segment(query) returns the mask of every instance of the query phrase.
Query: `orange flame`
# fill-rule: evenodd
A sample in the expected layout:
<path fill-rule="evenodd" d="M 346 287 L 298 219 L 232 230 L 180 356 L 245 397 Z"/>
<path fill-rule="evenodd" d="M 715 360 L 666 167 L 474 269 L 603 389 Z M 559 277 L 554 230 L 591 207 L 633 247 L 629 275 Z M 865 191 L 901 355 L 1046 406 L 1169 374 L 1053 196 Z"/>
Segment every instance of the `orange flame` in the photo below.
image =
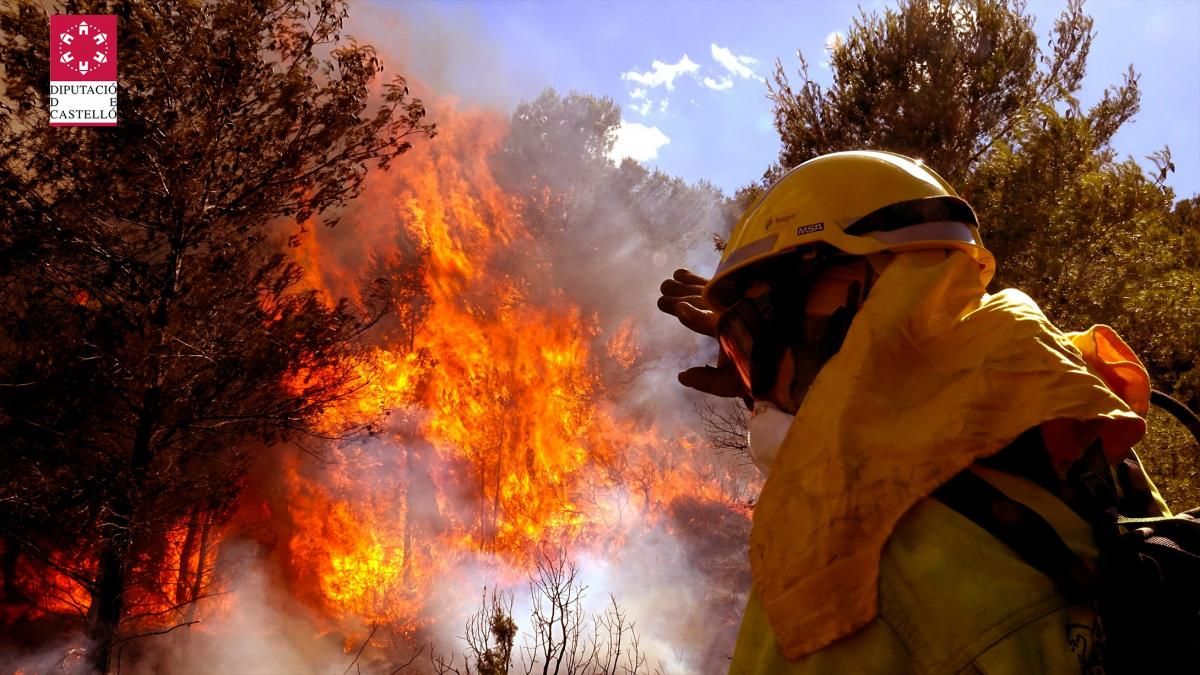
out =
<path fill-rule="evenodd" d="M 316 580 L 299 593 L 333 620 L 387 621 L 416 629 L 430 616 L 429 589 L 436 582 L 444 587 L 461 561 L 484 555 L 518 570 L 528 569 L 539 544 L 618 548 L 629 528 L 658 517 L 677 495 L 722 500 L 718 476 L 694 467 L 691 450 L 697 440 L 660 439 L 657 429 L 638 428 L 606 394 L 592 346 L 600 328 L 562 293 L 538 287 L 548 252 L 524 227 L 516 199 L 497 186 L 487 160 L 508 133 L 504 121 L 493 114 L 438 111 L 439 138 L 407 155 L 389 174 L 371 176 L 355 226 L 354 240 L 314 228 L 296 250 L 308 273 L 307 283 L 333 297 L 354 296 L 354 277 L 344 260 L 399 259 L 387 251 L 399 234 L 429 253 L 422 281 L 431 300 L 428 314 L 410 342 L 381 345 L 359 369 L 364 386 L 318 421 L 331 434 L 372 421 L 381 411 L 391 411 L 393 423 L 384 437 L 342 443 L 333 451 L 338 459 L 323 485 L 292 465 L 286 471 L 290 515 L 296 527 L 288 546 L 294 578 Z M 628 320 L 597 345 L 627 369 L 640 359 L 636 327 Z M 475 589 L 464 583 L 463 599 L 473 599 Z"/>

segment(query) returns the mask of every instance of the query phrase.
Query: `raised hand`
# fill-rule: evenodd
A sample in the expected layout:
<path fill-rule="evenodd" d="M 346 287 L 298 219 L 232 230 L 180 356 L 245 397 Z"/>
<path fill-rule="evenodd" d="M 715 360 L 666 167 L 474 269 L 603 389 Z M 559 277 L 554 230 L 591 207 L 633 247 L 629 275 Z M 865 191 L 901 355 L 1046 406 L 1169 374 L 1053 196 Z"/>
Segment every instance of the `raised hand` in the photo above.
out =
<path fill-rule="evenodd" d="M 701 292 L 708 279 L 685 269 L 675 270 L 671 279 L 666 280 L 660 285 L 661 296 L 656 303 L 660 310 L 675 317 L 687 328 L 702 335 L 715 338 L 718 316 L 702 299 Z M 733 364 L 721 352 L 716 366 L 699 366 L 687 369 L 678 374 L 678 380 L 683 385 L 711 395 L 722 397 L 746 397 L 747 393 Z"/>

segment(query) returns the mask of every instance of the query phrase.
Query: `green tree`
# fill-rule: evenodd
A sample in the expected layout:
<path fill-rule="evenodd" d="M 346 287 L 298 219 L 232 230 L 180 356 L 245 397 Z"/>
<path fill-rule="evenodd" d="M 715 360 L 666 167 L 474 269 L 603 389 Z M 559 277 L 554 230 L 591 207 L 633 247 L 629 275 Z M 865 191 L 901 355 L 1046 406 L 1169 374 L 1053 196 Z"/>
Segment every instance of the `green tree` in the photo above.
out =
<path fill-rule="evenodd" d="M 306 431 L 305 421 L 356 385 L 349 364 L 360 336 L 379 314 L 355 312 L 346 302 L 331 308 L 314 293 L 298 291 L 300 270 L 280 253 L 280 234 L 309 222 L 337 223 L 337 209 L 358 194 L 368 168 L 385 167 L 433 128 L 399 76 L 384 85 L 378 111 L 364 114 L 382 66 L 371 47 L 341 39 L 346 4 L 337 0 L 210 0 L 168 3 L 121 0 L 66 3 L 50 12 L 117 14 L 121 33 L 119 126 L 113 129 L 48 128 L 48 13 L 43 3 L 25 0 L 0 9 L 0 438 L 6 471 L 0 486 L 0 530 L 6 545 L 81 585 L 91 597 L 85 614 L 92 666 L 106 673 L 114 645 L 156 601 L 153 589 L 165 566 L 163 540 L 174 526 L 194 522 L 198 505 L 208 523 L 230 504 L 256 448 Z M 183 572 L 171 592 L 186 604 L 202 568 Z M 156 608 L 158 623 L 174 616 Z"/>
<path fill-rule="evenodd" d="M 800 52 L 799 82 L 794 88 L 781 63 L 776 61 L 774 84 L 768 87 L 782 144 L 779 163 L 786 168 L 818 155 L 848 148 L 889 150 L 924 159 L 953 183 L 961 183 L 996 140 L 1008 134 L 1023 115 L 1038 105 L 1060 102 L 1079 87 L 1092 38 L 1091 21 L 1082 11 L 1082 2 L 1072 2 L 1055 24 L 1051 52 L 1045 55 L 1039 48 L 1032 21 L 1020 0 L 902 0 L 896 9 L 886 9 L 882 15 L 861 13 L 829 55 L 833 82 L 827 90 L 809 78 L 807 62 Z"/>

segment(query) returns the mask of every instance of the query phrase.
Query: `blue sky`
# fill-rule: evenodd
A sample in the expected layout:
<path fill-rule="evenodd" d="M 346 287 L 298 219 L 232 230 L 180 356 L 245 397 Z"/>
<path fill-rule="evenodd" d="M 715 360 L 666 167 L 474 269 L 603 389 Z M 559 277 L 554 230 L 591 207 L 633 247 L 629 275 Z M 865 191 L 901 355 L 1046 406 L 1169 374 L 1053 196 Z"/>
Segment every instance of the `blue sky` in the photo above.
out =
<path fill-rule="evenodd" d="M 815 79 L 828 85 L 825 45 L 834 33 L 844 33 L 861 7 L 868 12 L 895 4 L 882 1 L 808 0 L 800 2 L 500 2 L 409 2 L 376 1 L 353 6 L 349 33 L 401 58 L 400 69 L 465 102 L 509 111 L 520 100 L 532 99 L 545 87 L 612 97 L 623 109 L 622 148 L 645 163 L 690 181 L 707 179 L 729 193 L 760 176 L 779 149 L 763 82 L 778 57 L 790 73 L 796 70 L 795 50 L 803 50 Z M 1141 74 L 1142 112 L 1113 139 L 1119 156 L 1131 155 L 1149 167 L 1143 156 L 1169 143 L 1177 170 L 1167 181 L 1180 197 L 1200 193 L 1200 0 L 1090 0 L 1084 8 L 1095 20 L 1096 37 L 1080 99 L 1085 106 L 1098 101 L 1106 86 L 1118 83 L 1129 63 Z M 1031 0 L 1028 5 L 1044 44 L 1053 20 L 1067 3 L 1057 0 Z"/>

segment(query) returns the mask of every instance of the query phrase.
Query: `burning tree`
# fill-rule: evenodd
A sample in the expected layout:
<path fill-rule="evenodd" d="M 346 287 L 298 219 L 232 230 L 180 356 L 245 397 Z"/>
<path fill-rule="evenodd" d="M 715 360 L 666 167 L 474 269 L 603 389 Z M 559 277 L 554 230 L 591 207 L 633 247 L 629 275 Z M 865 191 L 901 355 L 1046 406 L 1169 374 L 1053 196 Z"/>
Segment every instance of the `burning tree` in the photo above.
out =
<path fill-rule="evenodd" d="M 205 593 L 214 529 L 226 515 L 256 449 L 306 430 L 305 421 L 361 384 L 354 365 L 360 337 L 387 305 L 382 285 L 367 294 L 364 311 L 296 289 L 302 273 L 275 243 L 291 223 L 337 223 L 332 211 L 358 195 L 369 167 L 384 167 L 434 130 L 399 76 L 378 88 L 382 66 L 373 48 L 342 39 L 344 1 L 212 0 L 191 3 L 71 2 L 57 12 L 117 14 L 121 25 L 121 123 L 110 131 L 48 127 L 47 10 L 31 0 L 0 9 L 0 300 L 0 434 L 7 473 L 0 487 L 0 535 L 3 539 L 5 601 L 21 601 L 25 621 L 49 612 L 72 613 L 94 643 L 88 661 L 105 673 L 115 644 L 148 626 L 158 629 L 189 618 L 181 610 Z M 363 115 L 372 96 L 383 101 L 376 113 Z"/>
<path fill-rule="evenodd" d="M 562 546 L 594 569 L 598 558 L 628 565 L 619 575 L 621 586 L 641 574 L 677 568 L 683 575 L 701 567 L 678 545 L 679 529 L 706 531 L 709 525 L 672 508 L 675 503 L 704 503 L 730 515 L 720 526 L 740 533 L 730 554 L 740 561 L 748 515 L 723 483 L 723 467 L 712 466 L 675 395 L 654 391 L 654 378 L 639 376 L 639 361 L 651 363 L 668 339 L 655 331 L 656 310 L 630 300 L 629 291 L 643 287 L 648 297 L 660 277 L 646 263 L 647 252 L 669 249 L 717 210 L 704 192 L 630 164 L 597 163 L 588 144 L 553 160 L 542 153 L 552 148 L 519 148 L 507 120 L 491 111 L 456 111 L 451 103 L 429 99 L 440 124 L 438 142 L 421 147 L 392 171 L 369 176 L 365 193 L 344 215 L 345 223 L 363 217 L 353 230 L 311 230 L 297 249 L 310 273 L 305 282 L 327 290 L 326 297 L 355 296 L 355 269 L 371 268 L 374 276 L 398 279 L 394 265 L 415 255 L 428 304 L 392 326 L 373 331 L 371 383 L 323 416 L 335 427 L 381 410 L 393 411 L 377 435 L 335 443 L 329 454 L 339 462 L 316 467 L 300 462 L 283 473 L 284 490 L 258 489 L 277 518 L 280 558 L 291 593 L 315 611 L 320 629 L 343 636 L 352 649 L 367 643 L 360 664 L 375 657 L 389 639 L 416 645 L 468 611 L 479 582 L 509 586 L 535 568 L 541 546 Z M 559 164 L 572 162 L 580 183 L 548 186 L 506 183 L 520 174 L 558 175 Z M 726 628 L 689 625 L 683 643 L 726 644 L 706 637 Z M 726 570 L 705 567 L 700 583 L 722 584 Z M 565 203 L 569 209 L 558 216 L 541 208 L 544 203 Z M 663 267 L 675 263 L 665 253 L 651 256 Z M 604 109 L 580 100 L 585 116 Z M 658 554 L 675 556 L 676 566 L 656 562 Z M 674 625 L 656 632 L 657 645 Z"/>

